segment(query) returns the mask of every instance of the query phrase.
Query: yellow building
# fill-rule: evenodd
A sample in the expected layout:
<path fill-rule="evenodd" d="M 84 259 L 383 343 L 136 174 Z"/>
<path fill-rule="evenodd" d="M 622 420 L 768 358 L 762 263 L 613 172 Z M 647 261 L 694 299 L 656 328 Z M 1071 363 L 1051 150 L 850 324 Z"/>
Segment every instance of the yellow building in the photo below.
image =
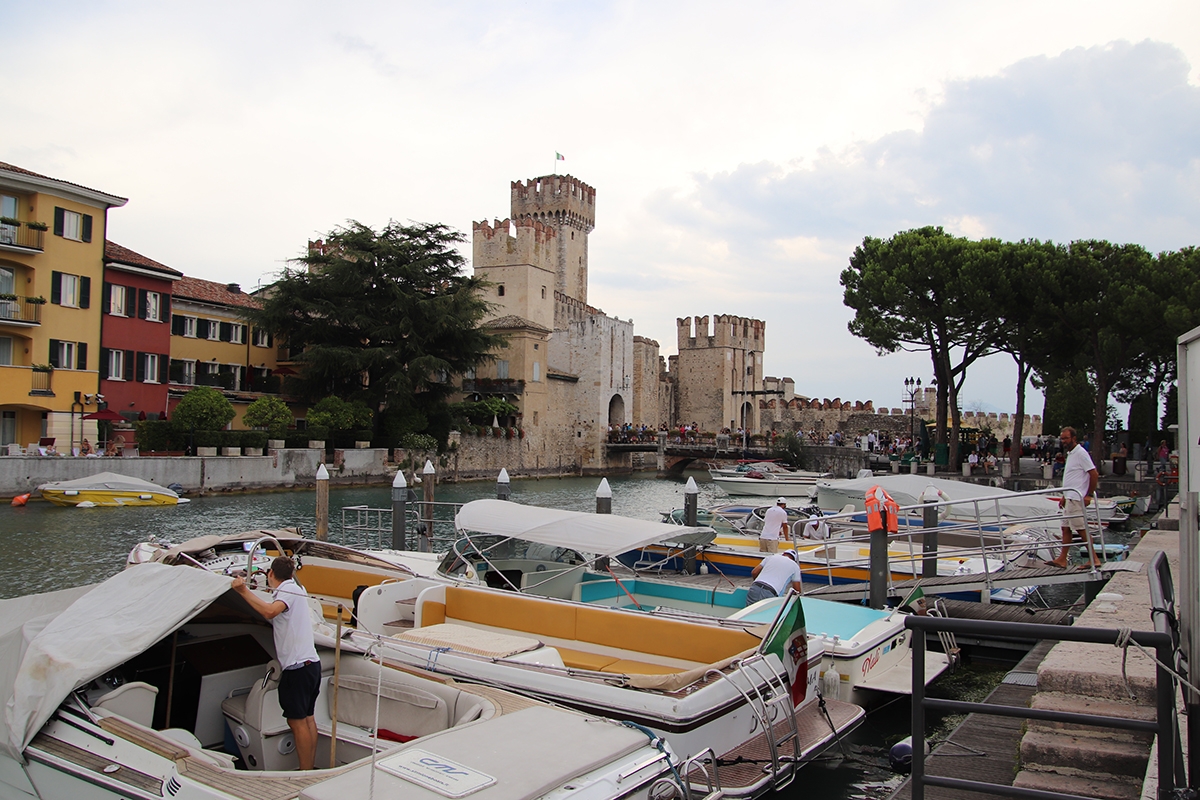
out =
<path fill-rule="evenodd" d="M 128 200 L 0 162 L 0 445 L 28 445 L 50 436 L 60 453 L 68 453 L 85 435 L 95 441 L 95 423 L 83 423 L 82 414 L 98 410 L 101 300 L 108 209 L 123 206 Z"/>
<path fill-rule="evenodd" d="M 233 404 L 236 414 L 232 428 L 245 428 L 241 420 L 247 405 L 266 393 L 278 393 L 280 380 L 273 373 L 277 364 L 277 351 L 270 333 L 249 324 L 242 315 L 244 309 L 260 307 L 259 300 L 241 291 L 239 284 L 224 284 L 185 276 L 174 284 L 172 300 L 169 389 L 171 409 L 195 385 L 205 385 L 220 389 Z"/>

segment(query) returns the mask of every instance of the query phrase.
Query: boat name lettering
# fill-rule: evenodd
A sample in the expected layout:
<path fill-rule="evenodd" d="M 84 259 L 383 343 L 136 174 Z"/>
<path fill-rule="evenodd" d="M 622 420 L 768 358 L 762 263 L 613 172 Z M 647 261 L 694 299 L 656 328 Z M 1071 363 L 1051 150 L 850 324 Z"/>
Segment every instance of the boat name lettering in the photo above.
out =
<path fill-rule="evenodd" d="M 881 654 L 881 648 L 877 648 L 872 653 L 864 658 L 861 669 L 864 678 L 872 669 L 879 662 Z"/>

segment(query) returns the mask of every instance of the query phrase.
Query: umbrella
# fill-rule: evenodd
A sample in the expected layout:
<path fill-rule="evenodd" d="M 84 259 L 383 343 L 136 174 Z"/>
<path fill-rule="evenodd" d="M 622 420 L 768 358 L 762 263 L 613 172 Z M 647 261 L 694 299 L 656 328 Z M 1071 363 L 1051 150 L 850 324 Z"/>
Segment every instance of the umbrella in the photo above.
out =
<path fill-rule="evenodd" d="M 168 421 L 168 413 L 165 407 L 163 411 L 159 416 L 159 421 Z"/>
<path fill-rule="evenodd" d="M 145 421 L 147 418 L 146 414 L 144 410 L 140 411 L 139 412 L 138 417 L 138 421 Z"/>
<path fill-rule="evenodd" d="M 114 411 L 106 409 L 101 410 L 84 415 L 82 419 L 87 420 L 110 421 L 123 421 L 124 419 L 121 415 Z"/>
<path fill-rule="evenodd" d="M 286 366 L 282 366 L 271 370 L 271 374 L 277 376 L 294 376 L 300 374 L 295 370 Z"/>

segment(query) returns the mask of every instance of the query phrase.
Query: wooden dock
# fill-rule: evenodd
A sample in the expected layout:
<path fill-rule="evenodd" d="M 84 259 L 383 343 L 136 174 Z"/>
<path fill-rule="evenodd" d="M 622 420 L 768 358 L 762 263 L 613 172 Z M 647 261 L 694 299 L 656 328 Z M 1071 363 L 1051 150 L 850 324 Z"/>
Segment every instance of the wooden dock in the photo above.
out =
<path fill-rule="evenodd" d="M 925 762 L 926 774 L 988 782 L 1011 786 L 1015 777 L 1019 748 L 1026 720 L 971 713 L 945 741 L 936 746 Z M 984 702 L 989 704 L 1027 707 L 1036 691 L 1037 667 L 1056 642 L 1046 641 L 1038 644 L 1010 671 Z M 925 786 L 925 800 L 963 800 L 962 790 Z M 888 800 L 911 800 L 911 781 L 906 779 Z M 1003 796 L 971 792 L 971 800 L 1007 800 Z"/>

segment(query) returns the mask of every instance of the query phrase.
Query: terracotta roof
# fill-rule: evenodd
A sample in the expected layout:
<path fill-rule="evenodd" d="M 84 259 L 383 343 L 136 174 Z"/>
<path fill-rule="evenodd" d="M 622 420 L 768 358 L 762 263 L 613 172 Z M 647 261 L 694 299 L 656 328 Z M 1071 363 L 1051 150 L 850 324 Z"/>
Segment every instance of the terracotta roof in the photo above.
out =
<path fill-rule="evenodd" d="M 484 322 L 482 327 L 493 329 L 528 329 L 550 333 L 551 330 L 539 324 L 516 315 L 507 315 Z"/>
<path fill-rule="evenodd" d="M 118 197 L 109 193 L 94 189 L 75 183 L 44 175 L 13 165 L 4 162 L 0 162 L 0 173 L 5 171 L 56 182 L 86 190 L 86 191 Z M 117 198 L 126 202 L 128 198 Z"/>
<path fill-rule="evenodd" d="M 258 308 L 262 305 L 254 297 L 241 291 L 233 292 L 228 287 L 235 284 L 226 284 L 185 276 L 174 284 L 172 293 L 175 298 L 188 299 L 211 304 L 252 308 Z"/>
<path fill-rule="evenodd" d="M 105 240 L 105 261 L 131 266 L 163 273 L 165 277 L 182 278 L 182 273 L 111 241 Z"/>

